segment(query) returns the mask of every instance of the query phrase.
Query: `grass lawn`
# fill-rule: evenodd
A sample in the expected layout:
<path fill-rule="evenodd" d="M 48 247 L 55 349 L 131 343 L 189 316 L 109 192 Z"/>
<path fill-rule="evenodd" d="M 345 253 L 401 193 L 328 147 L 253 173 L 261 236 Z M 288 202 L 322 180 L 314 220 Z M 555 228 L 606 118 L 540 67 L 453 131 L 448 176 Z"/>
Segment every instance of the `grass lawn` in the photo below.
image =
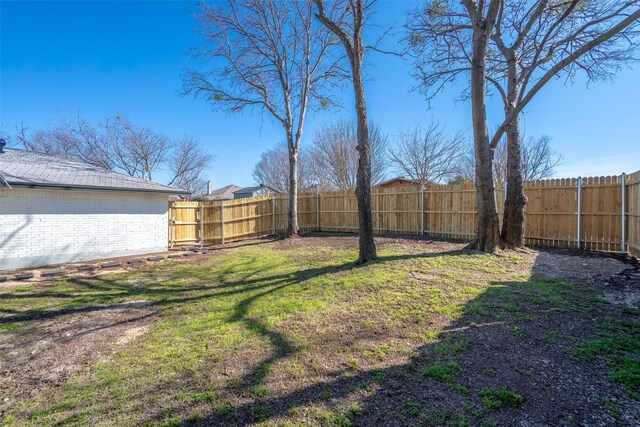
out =
<path fill-rule="evenodd" d="M 0 289 L 0 401 L 1 425 L 269 425 L 296 426 L 407 425 L 448 426 L 536 424 L 571 425 L 596 423 L 630 425 L 640 422 L 640 328 L 638 308 L 607 303 L 601 288 L 534 273 L 537 253 L 490 255 L 464 251 L 461 244 L 397 239 L 379 239 L 379 261 L 356 268 L 356 240 L 352 237 L 308 237 L 291 241 L 263 242 L 227 250 L 191 262 L 151 264 L 139 270 L 105 276 L 71 278 Z"/>

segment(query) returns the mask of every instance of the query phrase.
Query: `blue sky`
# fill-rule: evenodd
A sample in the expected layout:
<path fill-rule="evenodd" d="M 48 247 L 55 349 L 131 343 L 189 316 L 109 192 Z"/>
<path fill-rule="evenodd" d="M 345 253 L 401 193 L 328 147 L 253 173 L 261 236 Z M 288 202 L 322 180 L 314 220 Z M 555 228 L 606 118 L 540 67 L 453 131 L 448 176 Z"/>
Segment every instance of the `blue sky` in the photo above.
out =
<path fill-rule="evenodd" d="M 251 172 L 261 152 L 283 139 L 281 128 L 268 117 L 249 112 L 232 115 L 214 111 L 202 101 L 180 96 L 181 73 L 189 64 L 189 48 L 200 43 L 193 14 L 196 3 L 184 1 L 115 1 L 109 2 L 87 1 L 2 1 L 0 7 L 0 132 L 10 136 L 21 122 L 31 129 L 46 128 L 78 110 L 87 119 L 97 122 L 112 114 L 124 114 L 136 122 L 175 137 L 187 134 L 195 136 L 217 158 L 208 174 L 215 187 L 231 184 L 248 185 L 252 183 Z M 588 88 L 580 78 L 571 86 L 558 80 L 547 86 L 525 112 L 523 122 L 527 135 L 551 135 L 554 148 L 564 156 L 564 164 L 557 169 L 556 177 L 565 177 L 615 174 L 640 170 L 640 66 L 620 73 L 614 82 L 593 84 Z M 423 96 L 411 90 L 415 83 L 409 74 L 410 68 L 395 57 L 373 54 L 366 70 L 367 78 L 366 88 L 370 119 L 381 125 L 392 141 L 401 130 L 435 120 L 453 130 L 470 129 L 470 105 L 453 101 L 460 88 L 453 87 L 436 98 L 429 110 Z M 308 143 L 319 124 L 342 117 L 353 117 L 350 86 L 344 86 L 343 109 L 309 115 L 302 144 Z M 403 22 L 406 11 L 414 7 L 414 1 L 380 1 L 375 22 L 381 25 Z M 491 125 L 500 119 L 501 109 L 498 98 L 490 100 L 489 113 Z"/>

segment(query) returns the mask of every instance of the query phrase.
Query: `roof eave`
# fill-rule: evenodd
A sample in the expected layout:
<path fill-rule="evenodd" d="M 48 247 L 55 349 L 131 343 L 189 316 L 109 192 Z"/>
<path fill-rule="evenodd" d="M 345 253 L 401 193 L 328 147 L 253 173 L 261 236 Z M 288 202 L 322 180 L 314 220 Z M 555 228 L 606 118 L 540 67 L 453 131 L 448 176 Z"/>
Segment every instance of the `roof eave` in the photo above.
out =
<path fill-rule="evenodd" d="M 109 191 L 143 193 L 175 195 L 187 195 L 191 194 L 189 191 L 177 189 L 142 189 L 118 187 L 81 186 L 80 185 L 33 183 L 14 182 L 8 181 L 12 188 L 33 188 L 46 189 L 69 190 Z"/>

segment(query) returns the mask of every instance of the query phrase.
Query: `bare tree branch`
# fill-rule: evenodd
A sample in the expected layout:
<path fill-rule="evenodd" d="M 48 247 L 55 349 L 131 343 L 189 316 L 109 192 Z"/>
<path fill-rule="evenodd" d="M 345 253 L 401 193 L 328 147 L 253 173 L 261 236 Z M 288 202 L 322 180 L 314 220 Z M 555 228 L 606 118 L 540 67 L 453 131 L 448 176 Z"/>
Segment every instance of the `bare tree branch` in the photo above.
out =
<path fill-rule="evenodd" d="M 96 127 L 77 114 L 72 120 L 64 120 L 59 124 L 48 130 L 40 130 L 30 133 L 24 125 L 17 129 L 16 139 L 28 150 L 41 152 L 58 156 L 63 158 L 82 161 L 103 168 L 150 180 L 157 170 L 168 169 L 172 177 L 167 184 L 192 191 L 199 190 L 204 179 L 204 172 L 210 166 L 213 156 L 205 152 L 196 140 L 190 137 L 173 140 L 162 134 L 145 127 L 135 124 L 125 117 L 117 116 L 105 120 Z"/>
<path fill-rule="evenodd" d="M 267 150 L 260 155 L 260 159 L 256 164 L 252 173 L 254 181 L 257 185 L 264 185 L 274 189 L 280 193 L 288 193 L 290 184 L 289 177 L 289 155 L 286 143 L 282 142 L 274 147 Z M 308 192 L 317 189 L 310 173 L 310 157 L 304 147 L 300 152 L 298 163 L 298 192 Z"/>
<path fill-rule="evenodd" d="M 357 137 L 354 124 L 345 120 L 325 125 L 318 129 L 314 135 L 313 140 L 308 152 L 310 173 L 320 189 L 337 189 L 341 190 L 352 189 L 356 187 L 358 162 Z M 369 129 L 369 139 L 371 144 L 372 156 L 371 169 L 372 181 L 374 185 L 383 181 L 386 175 L 386 168 L 387 164 L 386 153 L 388 144 L 387 138 L 382 132 L 379 126 L 371 125 Z"/>
<path fill-rule="evenodd" d="M 315 21 L 312 0 L 294 0 L 287 2 L 272 0 L 227 0 L 221 5 L 203 4 L 198 15 L 206 45 L 195 52 L 194 59 L 201 61 L 197 70 L 191 70 L 184 75 L 184 92 L 205 100 L 218 109 L 232 113 L 254 108 L 273 117 L 283 128 L 289 155 L 289 213 L 287 236 L 298 233 L 297 208 L 297 163 L 307 110 L 327 109 L 337 104 L 332 91 L 346 76 L 344 65 L 344 54 L 333 48 L 337 41 L 331 31 Z"/>
<path fill-rule="evenodd" d="M 511 246 L 524 246 L 524 211 L 527 201 L 523 186 L 525 158 L 526 150 L 520 147 L 522 139 L 520 134 L 519 115 L 527 105 L 548 82 L 555 78 L 570 80 L 579 72 L 584 72 L 589 82 L 610 78 L 621 65 L 634 59 L 640 14 L 640 4 L 635 0 L 605 0 L 594 2 L 579 0 L 552 1 L 546 0 L 512 0 L 504 3 L 491 40 L 496 53 L 490 57 L 487 63 L 487 79 L 500 93 L 504 106 L 504 119 L 491 139 L 491 146 L 495 151 L 507 149 L 506 175 L 503 180 L 508 183 L 502 230 L 502 239 Z M 507 139 L 506 149 L 498 144 L 506 133 Z"/>
<path fill-rule="evenodd" d="M 523 180 L 528 181 L 550 178 L 555 174 L 555 168 L 561 164 L 563 157 L 551 147 L 551 138 L 547 135 L 543 135 L 539 137 L 527 137 L 523 136 L 520 144 L 521 148 L 521 166 L 523 173 Z M 507 178 L 508 170 L 508 160 L 507 141 L 503 138 L 494 151 L 494 174 L 496 181 L 504 182 Z M 473 181 L 475 172 L 475 162 L 473 150 L 467 149 L 464 155 L 459 159 L 456 170 L 455 175 L 459 176 L 465 180 Z"/>
<path fill-rule="evenodd" d="M 167 162 L 168 169 L 173 178 L 168 182 L 168 185 L 187 190 L 194 194 L 202 193 L 206 187 L 207 182 L 204 176 L 205 171 L 209 168 L 213 160 L 213 156 L 202 149 L 197 140 L 191 137 L 184 137 L 175 142 L 171 153 L 168 155 Z"/>
<path fill-rule="evenodd" d="M 491 139 L 492 148 L 497 145 L 509 125 L 548 82 L 559 77 L 571 78 L 580 70 L 585 73 L 589 81 L 608 79 L 620 68 L 621 63 L 637 60 L 638 38 L 640 31 L 640 5 L 637 0 L 604 0 L 596 2 L 587 2 L 572 0 L 559 4 L 543 1 L 532 16 L 522 12 L 532 0 L 507 1 L 505 14 L 510 22 L 527 23 L 524 29 L 516 34 L 510 33 L 494 36 L 492 40 L 503 47 L 503 56 L 489 65 L 489 74 L 505 91 L 510 77 L 517 82 L 517 98 Z M 511 60 L 518 64 L 516 75 L 507 76 L 507 63 Z M 518 28 L 518 24 L 504 27 Z M 515 38 L 513 44 L 508 43 Z"/>
<path fill-rule="evenodd" d="M 417 126 L 412 130 L 400 134 L 397 148 L 389 150 L 390 161 L 398 173 L 407 177 L 418 180 L 424 184 L 431 182 L 439 183 L 446 179 L 454 176 L 461 158 L 467 154 L 468 143 L 464 132 L 458 132 L 452 135 L 448 134 L 445 129 L 436 123 L 432 123 L 425 129 Z"/>

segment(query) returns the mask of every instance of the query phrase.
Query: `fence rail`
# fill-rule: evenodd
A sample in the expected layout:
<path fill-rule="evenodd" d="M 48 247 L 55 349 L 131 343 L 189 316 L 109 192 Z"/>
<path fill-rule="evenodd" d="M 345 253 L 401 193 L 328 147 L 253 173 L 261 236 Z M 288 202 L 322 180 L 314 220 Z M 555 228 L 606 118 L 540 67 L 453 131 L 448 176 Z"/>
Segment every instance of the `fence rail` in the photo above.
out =
<path fill-rule="evenodd" d="M 528 245 L 551 246 L 615 252 L 628 252 L 640 258 L 640 171 L 628 175 L 528 181 L 524 186 L 528 201 L 525 218 L 525 238 Z M 372 217 L 375 234 L 423 234 L 439 237 L 473 240 L 475 233 L 476 209 L 475 185 L 471 183 L 452 185 L 433 185 L 372 190 Z M 288 194 L 276 194 L 236 200 L 205 202 L 170 202 L 169 217 L 169 245 L 224 243 L 284 232 L 287 226 L 288 206 Z M 300 194 L 298 198 L 298 219 L 302 231 L 358 232 L 357 200 L 353 191 L 335 191 L 312 194 Z M 496 195 L 500 220 L 503 212 L 505 189 L 503 183 L 496 183 Z"/>

